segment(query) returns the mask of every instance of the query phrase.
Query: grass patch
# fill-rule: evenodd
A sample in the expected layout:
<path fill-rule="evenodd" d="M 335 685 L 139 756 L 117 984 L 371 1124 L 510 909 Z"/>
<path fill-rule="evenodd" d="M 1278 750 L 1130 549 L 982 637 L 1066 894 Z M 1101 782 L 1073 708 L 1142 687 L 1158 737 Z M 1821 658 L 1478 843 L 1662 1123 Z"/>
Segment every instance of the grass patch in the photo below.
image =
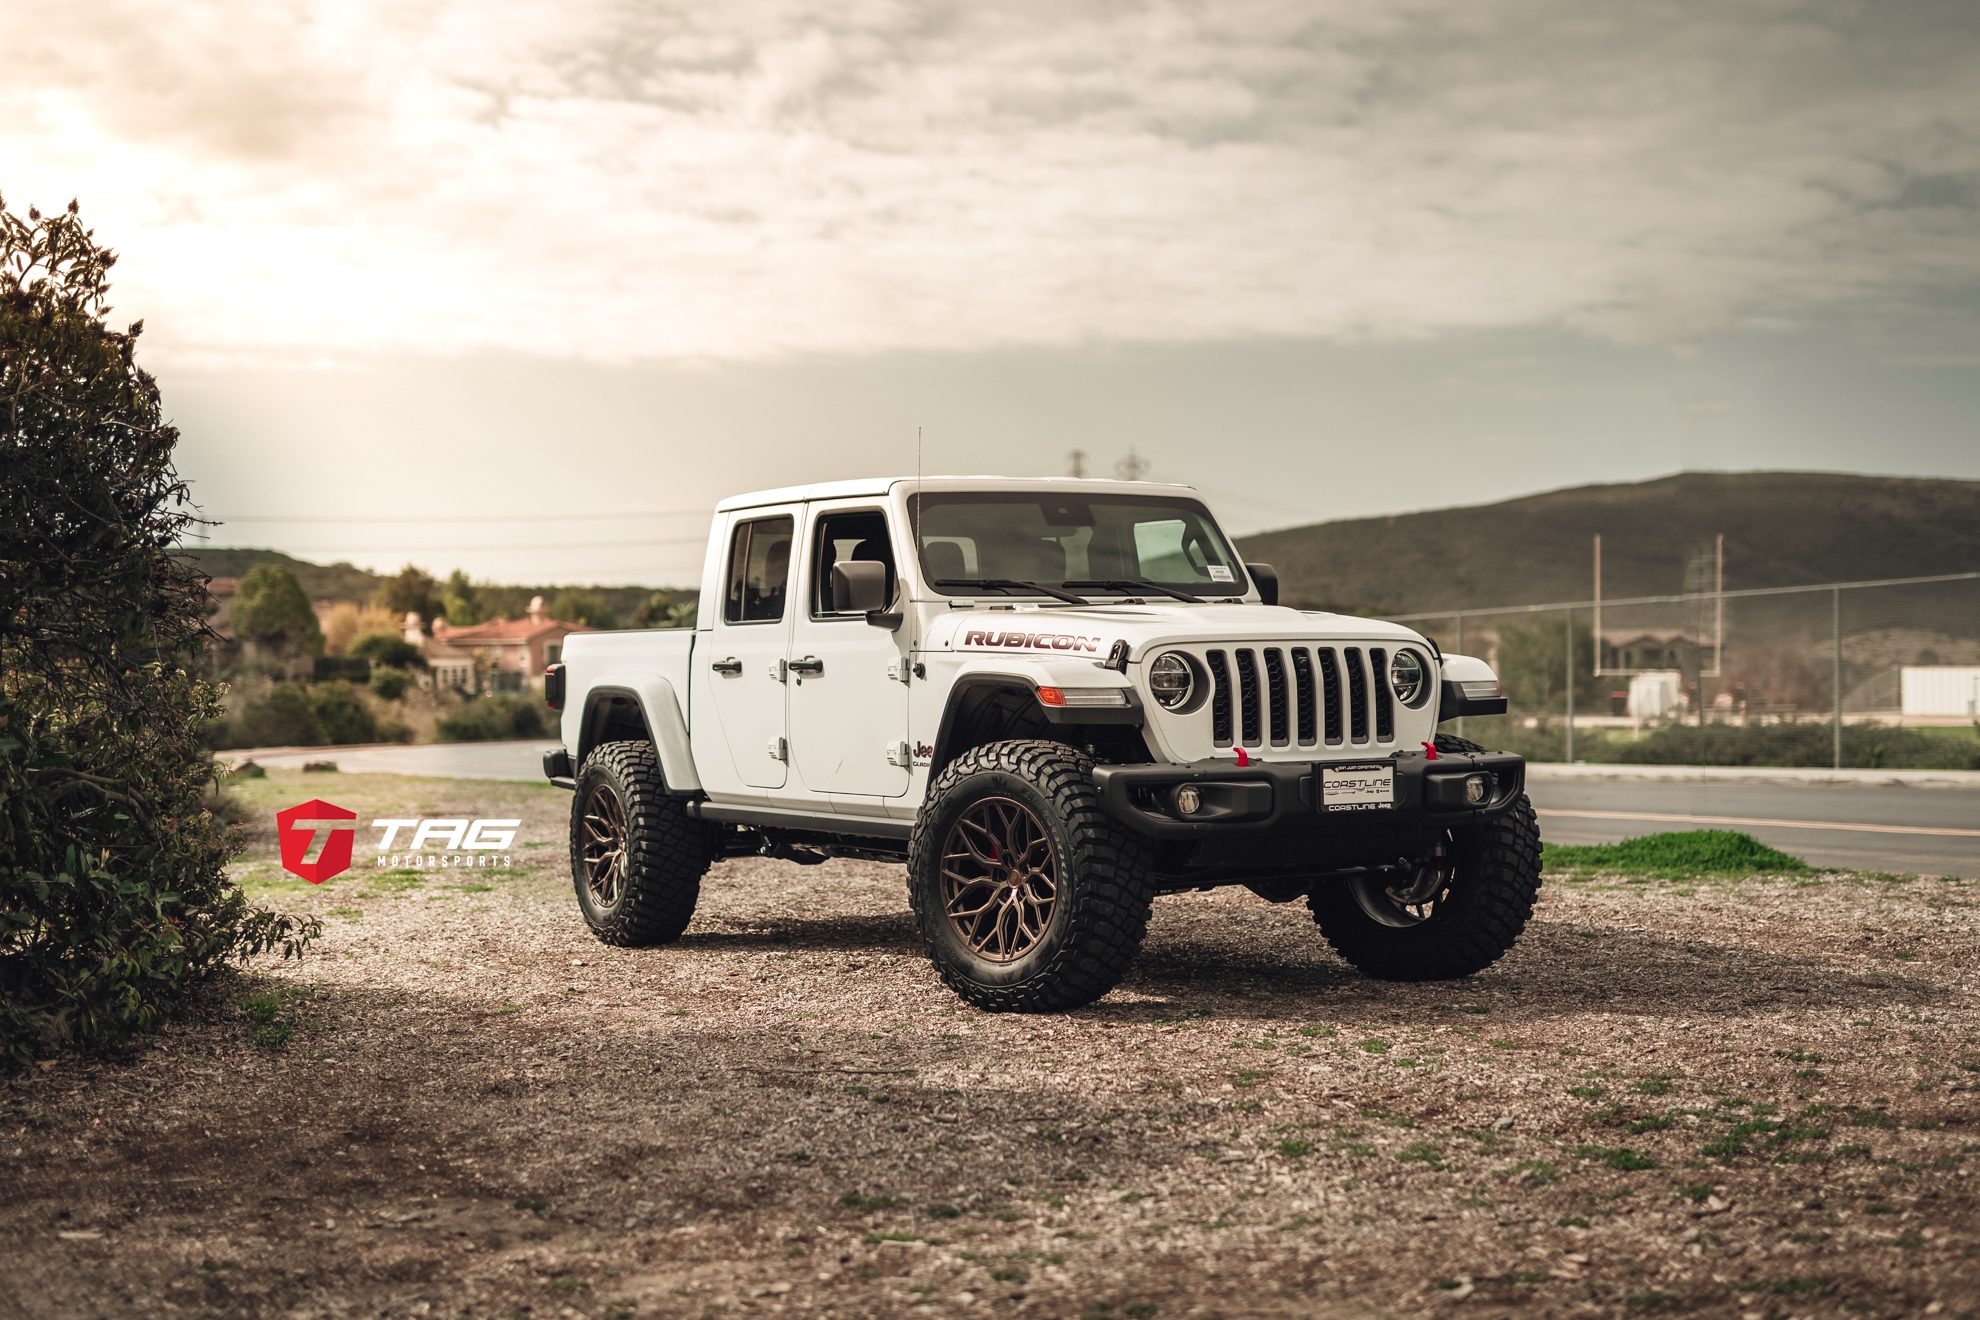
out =
<path fill-rule="evenodd" d="M 1612 1148 L 1590 1145 L 1576 1147 L 1574 1154 L 1580 1158 L 1598 1161 L 1609 1168 L 1625 1171 L 1652 1169 L 1659 1167 L 1656 1161 L 1645 1154 L 1626 1148 Z"/>
<path fill-rule="evenodd" d="M 1610 845 L 1575 845 L 1543 844 L 1542 864 L 1545 869 L 1589 870 L 1664 878 L 1714 877 L 1731 878 L 1759 875 L 1811 875 L 1817 872 L 1804 861 L 1770 847 L 1740 831 L 1700 830 L 1645 835 Z"/>

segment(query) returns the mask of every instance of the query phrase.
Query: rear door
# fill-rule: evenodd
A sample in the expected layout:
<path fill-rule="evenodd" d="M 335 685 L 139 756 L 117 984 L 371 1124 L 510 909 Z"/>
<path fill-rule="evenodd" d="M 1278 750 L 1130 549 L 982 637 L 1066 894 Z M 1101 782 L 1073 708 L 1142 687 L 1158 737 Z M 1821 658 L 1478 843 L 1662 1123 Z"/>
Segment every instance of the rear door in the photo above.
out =
<path fill-rule="evenodd" d="M 731 527 L 723 577 L 723 599 L 707 604 L 715 610 L 715 622 L 704 643 L 695 646 L 693 687 L 708 698 L 696 706 L 711 713 L 732 757 L 740 788 L 775 789 L 785 786 L 789 753 L 785 672 L 793 608 L 796 532 L 803 506 L 789 505 L 737 513 Z M 706 787 L 719 789 L 703 775 Z"/>
<path fill-rule="evenodd" d="M 841 560 L 879 562 L 887 566 L 890 601 L 897 585 L 894 533 L 887 512 L 868 499 L 813 506 L 804 556 L 804 571 L 790 649 L 790 739 L 800 781 L 807 794 L 894 797 L 905 795 L 911 776 L 906 750 L 908 734 L 908 687 L 902 680 L 907 633 L 867 624 L 864 614 L 840 610 L 831 589 L 831 567 Z"/>

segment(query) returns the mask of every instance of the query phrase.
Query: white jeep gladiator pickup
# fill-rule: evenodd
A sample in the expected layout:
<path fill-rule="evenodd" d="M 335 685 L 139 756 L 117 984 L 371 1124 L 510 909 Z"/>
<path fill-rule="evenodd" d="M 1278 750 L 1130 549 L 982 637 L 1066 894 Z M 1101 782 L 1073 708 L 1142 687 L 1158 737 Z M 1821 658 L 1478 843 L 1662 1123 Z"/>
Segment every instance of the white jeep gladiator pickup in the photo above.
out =
<path fill-rule="evenodd" d="M 806 864 L 837 856 L 904 863 L 918 929 L 943 980 L 967 1001 L 990 1010 L 1065 1010 L 1102 997 L 1129 969 L 1158 893 L 1241 884 L 1274 903 L 1305 898 L 1327 942 L 1366 974 L 1399 981 L 1459 978 L 1493 963 L 1523 931 L 1539 884 L 1539 838 L 1520 759 L 1437 733 L 1441 720 L 1506 709 L 1492 669 L 1394 623 L 1279 607 L 1273 571 L 1240 562 L 1207 508 L 1188 487 L 1111 481 L 908 478 L 841 482 L 732 497 L 715 509 L 695 629 L 573 634 L 545 681 L 564 744 L 544 757 L 551 782 L 574 790 L 570 854 L 580 909 L 599 940 L 624 946 L 669 942 L 684 932 L 713 859 L 760 854 Z"/>

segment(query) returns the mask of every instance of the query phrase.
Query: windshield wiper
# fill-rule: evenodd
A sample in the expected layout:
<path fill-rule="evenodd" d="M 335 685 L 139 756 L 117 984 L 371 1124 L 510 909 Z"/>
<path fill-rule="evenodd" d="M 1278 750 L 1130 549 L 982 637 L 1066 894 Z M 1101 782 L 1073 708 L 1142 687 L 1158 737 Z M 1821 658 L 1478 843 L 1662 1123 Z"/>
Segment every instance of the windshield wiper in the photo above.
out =
<path fill-rule="evenodd" d="M 1203 597 L 1188 592 L 1140 579 L 1113 579 L 1109 580 L 1082 580 L 1066 583 L 1067 586 L 1079 586 L 1088 588 L 1152 593 L 1193 603 L 1203 603 Z"/>
<path fill-rule="evenodd" d="M 1033 581 L 998 578 L 981 579 L 943 579 L 934 581 L 933 585 L 939 588 L 953 587 L 1003 591 L 1007 593 L 1014 589 L 1030 591 L 1077 605 L 1085 606 L 1092 602 L 1064 590 Z"/>

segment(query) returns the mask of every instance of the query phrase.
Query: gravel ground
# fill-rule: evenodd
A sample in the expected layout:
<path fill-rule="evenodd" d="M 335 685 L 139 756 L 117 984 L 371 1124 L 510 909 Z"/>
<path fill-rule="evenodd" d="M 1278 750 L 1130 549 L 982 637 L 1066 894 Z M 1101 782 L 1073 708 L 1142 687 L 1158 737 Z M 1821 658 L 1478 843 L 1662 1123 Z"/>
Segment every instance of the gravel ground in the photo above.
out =
<path fill-rule="evenodd" d="M 1229 891 L 1159 899 L 1145 952 L 1128 982 L 1093 1008 L 1052 1018 L 984 1016 L 947 994 L 918 950 L 897 867 L 729 861 L 712 870 L 695 923 L 675 947 L 625 952 L 590 940 L 571 900 L 561 841 L 569 795 L 532 785 L 277 773 L 244 789 L 258 832 L 238 872 L 259 900 L 323 916 L 326 936 L 302 964 L 266 962 L 217 984 L 145 1048 L 122 1060 L 61 1060 L 5 1082 L 0 1110 L 0 1316 L 686 1316 L 811 1312 L 846 1316 L 1713 1315 L 1973 1315 L 1980 1304 L 1974 882 L 1846 875 L 1701 885 L 1550 875 L 1534 924 L 1502 964 L 1465 983 L 1370 983 L 1327 951 L 1304 910 Z M 271 812 L 317 794 L 376 816 L 521 816 L 511 867 L 381 873 L 360 830 L 360 867 L 318 888 L 281 876 Z"/>

